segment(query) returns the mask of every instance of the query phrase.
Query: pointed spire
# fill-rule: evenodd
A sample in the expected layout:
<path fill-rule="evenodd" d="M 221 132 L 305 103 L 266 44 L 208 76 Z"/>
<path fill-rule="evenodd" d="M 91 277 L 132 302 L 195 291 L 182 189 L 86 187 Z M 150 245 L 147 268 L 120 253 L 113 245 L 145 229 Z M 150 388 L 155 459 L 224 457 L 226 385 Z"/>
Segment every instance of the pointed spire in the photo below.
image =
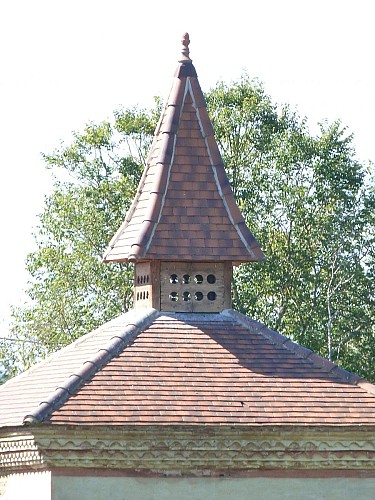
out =
<path fill-rule="evenodd" d="M 189 36 L 186 32 L 182 38 L 182 52 L 171 90 L 155 132 L 154 140 L 136 196 L 123 224 L 112 240 L 104 257 L 104 261 L 180 261 L 243 262 L 263 260 L 264 256 L 256 240 L 248 228 L 234 198 L 214 134 L 213 127 L 207 112 L 205 99 L 189 54 Z"/>

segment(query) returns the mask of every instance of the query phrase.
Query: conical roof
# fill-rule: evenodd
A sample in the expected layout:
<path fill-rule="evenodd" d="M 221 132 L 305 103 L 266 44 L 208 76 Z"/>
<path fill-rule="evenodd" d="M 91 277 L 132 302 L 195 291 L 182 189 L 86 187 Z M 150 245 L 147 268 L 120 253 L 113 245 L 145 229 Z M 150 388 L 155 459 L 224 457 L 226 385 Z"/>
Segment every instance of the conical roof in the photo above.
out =
<path fill-rule="evenodd" d="M 103 261 L 175 260 L 194 261 L 223 261 L 242 262 L 263 260 L 264 256 L 255 238 L 247 227 L 234 198 L 214 135 L 213 128 L 207 112 L 205 100 L 188 50 L 189 38 L 185 33 L 183 40 L 183 53 L 178 65 L 171 90 L 155 132 L 154 140 L 136 196 L 124 222 L 110 243 Z"/>

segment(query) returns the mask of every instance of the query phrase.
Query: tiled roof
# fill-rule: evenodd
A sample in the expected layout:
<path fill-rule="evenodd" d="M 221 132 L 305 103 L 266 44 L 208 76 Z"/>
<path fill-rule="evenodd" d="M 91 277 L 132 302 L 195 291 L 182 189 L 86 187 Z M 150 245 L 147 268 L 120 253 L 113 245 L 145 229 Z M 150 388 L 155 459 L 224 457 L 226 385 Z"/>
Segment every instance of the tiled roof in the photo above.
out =
<path fill-rule="evenodd" d="M 153 319 L 154 311 L 145 311 L 133 310 L 107 323 L 62 349 L 20 375 L 11 379 L 0 387 L 0 426 L 15 425 L 21 425 L 26 416 L 44 408 L 44 402 L 53 402 L 57 398 L 60 404 L 65 396 L 70 394 L 63 389 L 56 392 L 56 388 L 69 387 L 70 392 L 79 386 L 80 382 L 90 376 L 90 368 L 95 373 L 105 359 L 106 351 L 114 348 L 113 341 L 118 342 L 121 347 L 121 337 L 126 338 L 144 324 Z"/>
<path fill-rule="evenodd" d="M 264 256 L 255 238 L 247 227 L 235 201 L 215 138 L 195 69 L 188 55 L 188 41 L 184 40 L 184 54 L 178 66 L 171 91 L 157 127 L 151 151 L 134 201 L 122 225 L 110 243 L 104 257 L 104 261 L 173 260 L 225 261 L 240 262 L 263 260 Z"/>
<path fill-rule="evenodd" d="M 217 313 L 168 313 L 141 307 L 121 316 L 82 338 L 0 387 L 0 427 L 28 424 L 75 425 L 186 425 L 333 426 L 358 426 L 375 425 L 375 387 L 262 325 L 230 309 Z M 172 91 L 158 127 L 150 157 L 135 200 L 125 222 L 113 240 L 105 260 L 172 260 L 241 261 L 262 259 L 261 250 L 245 224 L 232 195 L 214 137 L 194 68 L 188 55 L 187 40 Z"/>
<path fill-rule="evenodd" d="M 274 332 L 236 312 L 227 310 L 219 314 L 167 314 L 151 310 L 135 316 L 124 315 L 61 351 L 44 362 L 0 388 L 0 420 L 2 425 L 20 425 L 25 417 L 27 423 L 48 422 L 55 424 L 123 425 L 128 424 L 186 424 L 319 425 L 375 425 L 375 387 Z"/>

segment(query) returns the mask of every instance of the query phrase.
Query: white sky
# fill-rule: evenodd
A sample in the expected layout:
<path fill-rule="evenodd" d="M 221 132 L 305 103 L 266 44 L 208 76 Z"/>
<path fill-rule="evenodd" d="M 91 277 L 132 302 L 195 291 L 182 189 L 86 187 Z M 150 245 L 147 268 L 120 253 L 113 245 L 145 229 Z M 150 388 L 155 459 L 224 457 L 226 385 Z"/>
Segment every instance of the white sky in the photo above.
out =
<path fill-rule="evenodd" d="M 152 105 L 153 96 L 168 94 L 179 53 L 182 32 L 188 31 L 191 39 L 190 50 L 203 90 L 209 90 L 220 78 L 228 82 L 240 77 L 244 70 L 263 81 L 267 92 L 279 103 L 288 102 L 308 119 L 312 129 L 317 121 L 341 119 L 355 137 L 354 141 L 360 160 L 375 159 L 375 148 L 373 118 L 375 109 L 374 28 L 373 2 L 368 0 L 231 0 L 226 2 L 217 0 L 136 0 L 2 0 L 0 4 L 0 142 L 1 147 L 0 208 L 1 224 L 0 333 L 5 334 L 10 304 L 21 304 L 28 276 L 24 269 L 26 254 L 33 249 L 32 231 L 37 223 L 36 214 L 42 210 L 44 196 L 49 190 L 49 174 L 45 169 L 39 153 L 52 151 L 62 140 L 69 141 L 72 130 L 81 130 L 89 120 L 99 121 L 110 117 L 113 110 L 121 106 Z"/>

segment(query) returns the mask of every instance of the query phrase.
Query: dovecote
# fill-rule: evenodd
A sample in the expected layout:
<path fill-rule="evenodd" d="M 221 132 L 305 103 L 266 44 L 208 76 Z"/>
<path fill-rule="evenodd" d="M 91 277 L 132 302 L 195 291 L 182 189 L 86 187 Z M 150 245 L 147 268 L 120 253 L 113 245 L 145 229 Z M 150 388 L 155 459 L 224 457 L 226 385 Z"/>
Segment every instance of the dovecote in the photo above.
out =
<path fill-rule="evenodd" d="M 154 261 L 136 263 L 135 269 L 134 304 L 135 308 L 153 307 L 154 309 L 172 312 L 218 312 L 231 307 L 231 284 L 232 266 L 225 262 L 200 262 L 168 261 L 164 262 Z"/>
<path fill-rule="evenodd" d="M 182 54 L 174 78 L 172 88 L 156 129 L 153 143 L 137 193 L 125 220 L 111 241 L 104 257 L 104 261 L 130 261 L 135 263 L 135 278 L 134 301 L 136 307 L 151 306 L 159 310 L 210 312 L 218 312 L 231 305 L 230 279 L 233 263 L 261 261 L 264 257 L 258 243 L 247 226 L 234 198 L 214 135 L 212 124 L 207 112 L 205 100 L 189 52 L 189 36 L 185 34 L 182 41 Z M 203 282 L 193 284 L 197 276 L 203 276 Z M 213 284 L 206 280 L 208 276 L 216 276 Z M 183 275 L 191 277 L 189 283 L 184 283 Z M 179 280 L 174 283 L 172 277 L 175 273 Z"/>

